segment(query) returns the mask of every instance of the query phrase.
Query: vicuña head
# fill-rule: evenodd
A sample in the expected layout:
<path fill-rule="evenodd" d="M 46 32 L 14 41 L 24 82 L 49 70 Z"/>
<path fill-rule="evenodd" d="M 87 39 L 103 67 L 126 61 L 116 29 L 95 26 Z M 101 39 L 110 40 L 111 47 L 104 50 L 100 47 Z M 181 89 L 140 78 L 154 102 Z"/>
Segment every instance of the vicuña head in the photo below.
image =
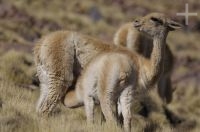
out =
<path fill-rule="evenodd" d="M 148 36 L 153 37 L 157 35 L 163 35 L 164 33 L 166 36 L 169 31 L 174 31 L 172 30 L 178 29 L 182 27 L 181 24 L 178 23 L 166 17 L 164 14 L 160 13 L 152 13 L 148 15 L 139 19 L 137 19 L 133 22 L 133 26 L 141 32 L 147 35 Z"/>
<path fill-rule="evenodd" d="M 124 24 L 118 29 L 114 37 L 114 41 L 115 45 L 120 45 L 126 47 L 132 51 L 136 52 L 138 55 L 143 57 L 150 61 L 152 52 L 153 46 L 153 37 L 151 37 L 147 34 L 150 32 L 150 34 L 156 33 L 158 31 L 160 32 L 166 27 L 162 27 L 162 30 L 160 29 L 159 31 L 159 27 L 166 22 L 169 25 L 166 25 L 168 30 L 173 30 L 175 25 L 177 29 L 178 28 L 180 24 L 178 24 L 165 17 L 163 14 L 159 13 L 152 13 L 142 18 L 135 21 L 134 24 L 131 22 Z M 166 43 L 164 56 L 163 60 L 164 60 L 163 64 L 162 73 L 157 83 L 158 83 L 158 87 L 159 94 L 162 99 L 168 103 L 171 101 L 172 97 L 172 92 L 173 90 L 171 82 L 171 78 L 173 67 L 173 55 L 169 45 Z M 144 31 L 139 31 L 142 24 L 144 24 L 142 28 L 141 29 Z M 144 64 L 143 67 L 146 67 L 149 66 Z M 156 27 L 156 32 L 154 30 Z M 150 29 L 153 28 L 153 30 Z"/>
<path fill-rule="evenodd" d="M 169 31 L 174 31 L 172 30 L 178 29 L 182 27 L 181 24 L 178 23 L 168 18 L 163 14 L 159 13 L 152 13 L 150 14 L 145 16 L 141 18 L 136 20 L 133 22 L 133 26 L 140 32 L 148 37 L 153 39 L 153 49 L 150 58 L 150 60 L 143 60 L 142 62 L 145 67 L 141 66 L 142 67 L 142 71 L 140 73 L 141 78 L 143 83 L 143 85 L 147 86 L 151 86 L 150 87 L 155 84 L 155 83 L 160 77 L 161 76 L 164 59 L 164 54 L 166 42 L 165 42 Z"/>

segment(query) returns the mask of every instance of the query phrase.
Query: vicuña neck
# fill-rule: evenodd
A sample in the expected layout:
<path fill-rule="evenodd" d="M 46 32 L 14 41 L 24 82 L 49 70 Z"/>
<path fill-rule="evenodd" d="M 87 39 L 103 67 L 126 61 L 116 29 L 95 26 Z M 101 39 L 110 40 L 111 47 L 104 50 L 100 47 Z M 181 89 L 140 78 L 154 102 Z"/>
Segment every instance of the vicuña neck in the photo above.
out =
<path fill-rule="evenodd" d="M 165 49 L 165 45 L 166 35 L 161 34 L 156 36 L 155 36 L 153 40 L 153 48 L 149 62 L 149 72 L 147 72 L 147 83 L 149 84 L 146 84 L 151 86 L 155 84 L 155 82 L 159 79 L 161 72 L 162 74 L 163 61 Z"/>

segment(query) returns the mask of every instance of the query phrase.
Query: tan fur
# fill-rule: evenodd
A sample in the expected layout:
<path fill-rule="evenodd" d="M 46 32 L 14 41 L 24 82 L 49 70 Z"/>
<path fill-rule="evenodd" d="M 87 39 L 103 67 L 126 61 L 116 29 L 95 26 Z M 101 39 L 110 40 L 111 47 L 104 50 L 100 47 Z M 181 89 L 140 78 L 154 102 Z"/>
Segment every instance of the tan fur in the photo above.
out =
<path fill-rule="evenodd" d="M 112 51 L 124 52 L 128 51 L 124 48 L 108 44 L 101 41 L 88 36 L 79 34 L 75 32 L 65 31 L 58 31 L 43 37 L 42 39 L 38 41 L 34 49 L 35 61 L 37 68 L 37 73 L 39 77 L 41 89 L 41 93 L 40 98 L 38 102 L 37 109 L 39 113 L 48 114 L 50 113 L 57 103 L 57 102 L 66 92 L 66 91 L 73 83 L 77 78 L 78 73 L 83 69 L 84 69 L 88 62 L 93 58 L 100 53 L 107 51 Z"/>
<path fill-rule="evenodd" d="M 86 108 L 87 118 L 88 120 L 93 121 L 93 114 L 94 100 L 96 99 L 100 101 L 101 107 L 104 114 L 107 120 L 112 120 L 114 117 L 114 115 L 111 108 L 113 103 L 111 103 L 112 101 L 116 103 L 118 101 L 113 101 L 115 97 L 116 99 L 120 97 L 119 105 L 118 110 L 121 111 L 129 109 L 123 105 L 123 101 L 128 99 L 122 99 L 123 91 L 121 95 L 117 95 L 121 85 L 124 86 L 128 80 L 127 75 L 129 75 L 126 69 L 127 63 L 134 62 L 130 65 L 135 66 L 139 65 L 138 69 L 140 77 L 143 81 L 144 85 L 148 85 L 155 81 L 155 79 L 159 77 L 161 68 L 163 64 L 164 51 L 165 45 L 165 40 L 169 31 L 168 26 L 171 26 L 171 23 L 174 24 L 172 28 L 175 29 L 180 27 L 180 25 L 175 25 L 178 24 L 170 20 L 166 21 L 162 14 L 156 14 L 152 17 L 158 16 L 156 15 L 161 16 L 161 20 L 166 24 L 161 24 L 158 26 L 152 25 L 152 27 L 146 27 L 145 19 L 151 19 L 152 15 L 142 18 L 139 22 L 140 22 L 138 27 L 138 22 L 139 21 L 135 22 L 137 26 L 136 28 L 140 31 L 145 33 L 154 38 L 153 45 L 153 52 L 150 61 L 146 60 L 142 57 L 138 57 L 136 54 L 132 54 L 128 51 L 124 52 L 127 56 L 127 58 L 132 57 L 131 60 L 124 58 L 119 58 L 118 63 L 114 63 L 118 57 L 119 51 L 114 52 L 112 51 L 109 53 L 113 54 L 113 57 L 108 54 L 104 53 L 102 56 L 94 58 L 94 59 L 86 68 L 77 84 L 76 93 L 74 97 L 66 95 L 64 102 L 67 108 L 73 106 L 69 100 L 73 98 L 77 98 L 79 104 L 84 102 Z M 124 124 L 125 130 L 130 131 L 130 126 L 128 122 L 127 124 L 128 119 L 124 118 Z M 104 55 L 106 59 L 102 63 L 104 64 L 98 63 L 103 60 L 99 59 Z M 116 66 L 121 70 L 115 70 L 113 73 L 114 66 Z M 132 94 L 124 97 L 132 98 Z M 135 77 L 138 75 L 134 73 Z M 150 70 L 145 72 L 143 71 L 148 70 L 146 69 Z M 111 82 L 115 79 L 114 83 Z M 109 87 L 110 84 L 113 87 Z M 124 95 L 127 95 L 126 91 Z M 148 30 L 151 29 L 152 31 Z M 145 68 L 144 64 L 146 65 Z M 149 68 L 146 67 L 151 67 Z"/>
<path fill-rule="evenodd" d="M 138 65 L 137 58 L 132 57 L 128 54 L 124 52 L 114 52 L 110 52 L 101 54 L 94 59 L 86 68 L 83 72 L 77 83 L 75 90 L 76 90 L 76 96 L 78 101 L 79 99 L 79 104 L 84 103 L 88 122 L 93 122 L 94 118 L 94 105 L 95 101 L 100 103 L 101 108 L 103 113 L 105 117 L 107 122 L 117 123 L 116 111 L 112 108 L 116 108 L 118 100 L 120 100 L 120 110 L 124 118 L 124 127 L 126 131 L 130 131 L 131 125 L 131 110 L 133 94 L 136 89 L 138 74 Z M 69 99 L 65 100 L 67 104 L 71 98 L 68 96 L 70 92 L 67 95 Z M 70 102 L 69 104 L 67 107 L 70 107 Z"/>
<path fill-rule="evenodd" d="M 125 52 L 136 58 L 140 58 L 138 63 L 139 67 L 139 79 L 142 84 L 149 87 L 155 83 L 159 77 L 162 66 L 165 43 L 165 39 L 167 36 L 168 30 L 167 26 L 171 26 L 172 29 L 178 28 L 173 26 L 171 21 L 166 21 L 163 15 L 155 14 L 163 19 L 164 25 L 157 27 L 153 24 L 149 26 L 148 20 L 152 15 L 152 14 L 145 17 L 141 18 L 140 23 L 140 27 L 137 26 L 137 30 L 147 34 L 154 38 L 154 45 L 150 60 L 148 60 L 143 57 L 138 56 L 130 52 L 126 49 L 119 46 L 110 45 L 102 42 L 102 41 L 83 35 L 74 32 L 66 31 L 58 31 L 44 37 L 39 41 L 39 45 L 34 49 L 35 57 L 35 61 L 37 66 L 39 78 L 41 82 L 41 94 L 38 105 L 38 112 L 45 114 L 45 113 L 49 114 L 66 91 L 78 77 L 74 76 L 75 71 L 80 71 L 85 68 L 88 63 L 96 56 L 100 53 L 112 51 L 120 53 L 121 52 Z"/>
<path fill-rule="evenodd" d="M 66 104 L 66 107 L 71 108 L 76 108 L 84 105 L 83 101 L 80 101 L 78 97 L 76 96 L 79 96 L 75 94 L 77 93 L 73 91 L 68 91 L 64 99 L 64 104 Z M 78 92 L 82 94 L 80 95 L 83 95 L 82 91 L 80 91 Z"/>
<path fill-rule="evenodd" d="M 172 30 L 178 29 L 182 27 L 180 24 L 173 21 L 168 18 L 162 14 L 160 13 L 152 13 L 142 18 L 135 21 L 134 20 L 134 25 L 137 30 L 138 30 L 143 34 L 150 37 L 151 38 L 153 38 L 153 47 L 152 52 L 150 56 L 150 59 L 146 60 L 145 60 L 148 64 L 146 65 L 143 63 L 146 68 L 147 76 L 147 82 L 149 79 L 150 86 L 152 82 L 153 83 L 155 84 L 157 80 L 161 77 L 162 73 L 163 65 L 166 63 L 163 61 L 167 61 L 165 60 L 166 42 L 166 38 L 168 34 L 169 31 L 174 31 Z"/>
<path fill-rule="evenodd" d="M 153 45 L 154 45 L 152 53 L 150 57 L 150 59 L 147 59 L 143 56 L 139 56 L 137 53 L 136 57 L 137 57 L 139 61 L 140 71 L 139 70 L 140 77 L 141 84 L 143 82 L 144 85 L 148 86 L 154 84 L 152 83 L 157 81 L 157 80 L 161 75 L 161 70 L 158 70 L 162 68 L 164 59 L 164 50 L 166 47 L 165 37 L 167 37 L 169 27 L 174 29 L 179 28 L 180 28 L 180 25 L 167 18 L 162 14 L 157 13 L 153 13 L 153 14 L 148 15 L 145 17 L 141 18 L 140 23 L 141 21 L 140 28 L 136 27 L 135 30 L 139 30 L 140 34 L 141 32 L 143 37 L 144 33 L 148 34 L 150 37 L 154 38 L 154 42 Z M 155 24 L 151 22 L 150 21 L 152 17 L 159 19 L 165 24 L 163 25 L 158 25 L 161 27 L 155 27 Z M 171 27 L 171 26 L 173 23 L 175 27 Z M 149 43 L 151 46 L 152 44 L 153 43 Z M 148 39 L 150 38 L 145 38 Z M 148 43 L 144 43 L 147 44 L 148 44 Z"/>
<path fill-rule="evenodd" d="M 151 54 L 153 46 L 153 40 L 150 38 L 149 38 L 141 33 L 135 28 L 134 27 L 132 22 L 122 25 L 116 33 L 114 37 L 114 44 L 124 46 L 131 50 L 132 51 L 136 51 L 138 54 L 139 55 L 144 57 L 148 59 L 150 59 Z M 173 56 L 168 44 L 166 44 L 165 51 L 164 62 L 162 70 L 163 72 L 158 82 L 157 83 L 158 87 L 158 92 L 161 98 L 168 103 L 172 100 L 172 95 L 173 91 L 171 81 L 171 76 L 173 68 Z"/>

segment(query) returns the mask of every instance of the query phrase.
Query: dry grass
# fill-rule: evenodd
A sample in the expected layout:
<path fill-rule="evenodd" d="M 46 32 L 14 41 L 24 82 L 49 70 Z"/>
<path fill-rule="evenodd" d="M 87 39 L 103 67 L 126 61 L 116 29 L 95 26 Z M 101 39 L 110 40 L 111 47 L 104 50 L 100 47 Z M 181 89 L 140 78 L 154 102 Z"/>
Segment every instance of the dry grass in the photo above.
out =
<path fill-rule="evenodd" d="M 99 109 L 96 109 L 96 120 L 94 125 L 89 124 L 88 126 L 86 123 L 85 116 L 83 108 L 75 109 L 73 110 L 64 108 L 61 104 L 58 106 L 51 117 L 44 119 L 38 116 L 35 112 L 35 106 L 37 99 L 39 95 L 39 90 L 32 91 L 32 90 L 22 88 L 17 86 L 12 83 L 4 81 L 3 83 L 1 80 L 0 87 L 0 100 L 1 104 L 0 111 L 0 131 L 5 132 L 27 132 L 25 131 L 34 132 L 53 132 L 57 131 L 62 132 L 68 131 L 73 132 L 84 131 L 82 132 L 93 131 L 101 132 L 104 131 L 121 131 L 121 129 L 116 127 L 116 126 L 103 123 L 101 126 L 100 118 Z M 198 117 L 200 116 L 199 110 L 200 106 L 199 104 L 200 98 L 195 94 L 199 95 L 199 93 L 194 93 L 194 91 L 189 92 L 186 88 L 185 91 L 181 90 L 181 91 L 186 93 L 182 95 L 183 100 L 189 98 L 190 101 L 181 100 L 177 101 L 179 95 L 178 90 L 175 94 L 175 99 L 170 106 L 170 108 L 177 112 L 182 111 L 178 114 L 188 120 L 176 127 L 171 126 L 166 120 L 162 113 L 156 112 L 152 113 L 149 119 L 136 115 L 134 117 L 132 123 L 133 126 L 132 129 L 138 132 L 143 131 L 161 131 L 165 132 L 167 131 L 171 132 L 172 131 L 189 130 L 194 127 L 193 132 L 197 131 L 200 127 L 199 128 L 200 121 Z M 183 102 L 185 107 L 183 107 Z"/>
<path fill-rule="evenodd" d="M 1 75 L 0 73 L 0 78 L 5 80 L 10 81 L 16 84 L 16 85 L 31 84 L 32 78 L 33 77 L 35 72 L 35 68 L 33 66 L 34 64 L 33 59 L 31 55 L 26 53 L 14 51 L 15 50 L 12 50 L 2 55 L 0 59 L 0 69 Z"/>
<path fill-rule="evenodd" d="M 72 110 L 66 109 L 62 107 L 58 107 L 55 112 L 53 116 L 47 119 L 43 119 L 37 116 L 35 112 L 35 105 L 39 92 L 37 91 L 32 91 L 18 87 L 10 83 L 5 82 L 1 82 L 0 89 L 1 93 L 0 94 L 1 99 L 0 118 L 0 131 L 5 132 L 23 132 L 27 131 L 32 132 L 42 132 L 46 131 L 51 132 L 60 131 L 58 132 L 73 131 L 94 131 L 94 130 L 98 132 L 103 131 L 108 131 L 113 130 L 111 131 L 120 130 L 115 126 L 106 125 L 101 126 L 97 124 L 100 124 L 99 119 L 96 123 L 96 125 L 86 125 L 84 111 L 83 113 L 83 108 Z M 98 113 L 100 112 L 95 112 Z"/>

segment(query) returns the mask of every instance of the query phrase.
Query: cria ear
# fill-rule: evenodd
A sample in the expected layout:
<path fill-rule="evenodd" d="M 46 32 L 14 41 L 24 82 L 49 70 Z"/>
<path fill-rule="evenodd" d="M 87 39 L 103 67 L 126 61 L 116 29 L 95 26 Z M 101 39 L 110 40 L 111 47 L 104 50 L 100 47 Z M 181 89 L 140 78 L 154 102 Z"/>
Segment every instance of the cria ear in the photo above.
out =
<path fill-rule="evenodd" d="M 182 24 L 176 22 L 171 20 L 170 20 L 166 23 L 169 25 L 167 25 L 170 31 L 171 31 L 182 28 Z"/>

